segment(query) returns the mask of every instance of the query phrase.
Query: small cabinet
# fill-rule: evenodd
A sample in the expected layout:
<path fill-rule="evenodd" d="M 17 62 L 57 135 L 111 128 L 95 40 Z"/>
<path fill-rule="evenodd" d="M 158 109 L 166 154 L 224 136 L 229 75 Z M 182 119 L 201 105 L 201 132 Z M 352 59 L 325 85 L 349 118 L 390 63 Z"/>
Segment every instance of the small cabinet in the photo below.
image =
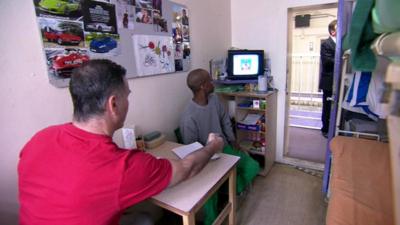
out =
<path fill-rule="evenodd" d="M 277 95 L 276 91 L 271 91 L 266 93 L 246 92 L 218 92 L 220 99 L 225 103 L 227 111 L 229 109 L 234 111 L 234 128 L 237 140 L 241 147 L 245 149 L 259 162 L 262 169 L 259 174 L 265 176 L 271 168 L 275 160 L 276 154 L 276 103 Z"/>

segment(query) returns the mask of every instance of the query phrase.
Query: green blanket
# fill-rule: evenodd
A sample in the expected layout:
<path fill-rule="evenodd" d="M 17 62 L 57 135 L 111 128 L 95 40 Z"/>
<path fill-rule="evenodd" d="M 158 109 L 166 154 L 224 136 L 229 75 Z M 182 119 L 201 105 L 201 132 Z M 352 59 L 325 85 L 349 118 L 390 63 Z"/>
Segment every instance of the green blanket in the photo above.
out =
<path fill-rule="evenodd" d="M 358 0 L 355 7 L 352 17 L 351 25 L 350 26 L 350 30 L 343 43 L 343 49 L 351 49 L 351 64 L 355 70 L 364 71 L 372 71 L 375 69 L 377 62 L 376 58 L 373 52 L 370 47 L 373 41 L 378 35 L 373 31 L 372 24 L 372 19 L 371 12 L 373 8 L 374 4 L 374 0 Z"/>

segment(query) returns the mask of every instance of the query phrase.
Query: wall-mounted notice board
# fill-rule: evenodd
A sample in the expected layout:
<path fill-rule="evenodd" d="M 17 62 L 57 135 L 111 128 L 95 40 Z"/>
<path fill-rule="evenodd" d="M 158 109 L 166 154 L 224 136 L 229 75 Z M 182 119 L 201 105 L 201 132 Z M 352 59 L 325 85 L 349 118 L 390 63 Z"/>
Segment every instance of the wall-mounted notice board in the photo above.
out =
<path fill-rule="evenodd" d="M 68 87 L 69 78 L 73 69 L 90 59 L 105 58 L 116 62 L 127 69 L 127 78 L 134 78 L 153 75 L 166 74 L 178 71 L 187 71 L 190 67 L 190 46 L 189 11 L 185 6 L 165 0 L 40 0 L 33 0 L 38 24 L 42 38 L 44 52 L 46 59 L 50 83 L 58 87 Z"/>

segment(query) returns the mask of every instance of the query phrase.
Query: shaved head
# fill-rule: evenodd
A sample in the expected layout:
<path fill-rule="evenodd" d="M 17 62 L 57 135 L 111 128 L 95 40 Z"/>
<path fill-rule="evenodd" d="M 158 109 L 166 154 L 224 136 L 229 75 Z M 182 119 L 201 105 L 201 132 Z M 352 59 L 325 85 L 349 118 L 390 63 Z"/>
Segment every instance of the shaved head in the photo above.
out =
<path fill-rule="evenodd" d="M 189 73 L 187 79 L 187 83 L 188 87 L 192 90 L 193 93 L 195 93 L 199 90 L 201 85 L 209 78 L 209 72 L 203 69 L 195 69 Z"/>

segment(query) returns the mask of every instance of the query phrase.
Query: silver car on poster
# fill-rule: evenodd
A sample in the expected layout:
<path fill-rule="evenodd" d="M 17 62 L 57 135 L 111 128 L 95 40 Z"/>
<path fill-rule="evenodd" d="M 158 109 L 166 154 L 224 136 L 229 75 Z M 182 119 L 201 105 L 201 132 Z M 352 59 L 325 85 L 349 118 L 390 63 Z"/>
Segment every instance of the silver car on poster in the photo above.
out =
<path fill-rule="evenodd" d="M 113 26 L 110 26 L 104 23 L 96 22 L 91 23 L 87 24 L 87 28 L 93 30 L 100 32 L 114 32 L 115 30 Z"/>

